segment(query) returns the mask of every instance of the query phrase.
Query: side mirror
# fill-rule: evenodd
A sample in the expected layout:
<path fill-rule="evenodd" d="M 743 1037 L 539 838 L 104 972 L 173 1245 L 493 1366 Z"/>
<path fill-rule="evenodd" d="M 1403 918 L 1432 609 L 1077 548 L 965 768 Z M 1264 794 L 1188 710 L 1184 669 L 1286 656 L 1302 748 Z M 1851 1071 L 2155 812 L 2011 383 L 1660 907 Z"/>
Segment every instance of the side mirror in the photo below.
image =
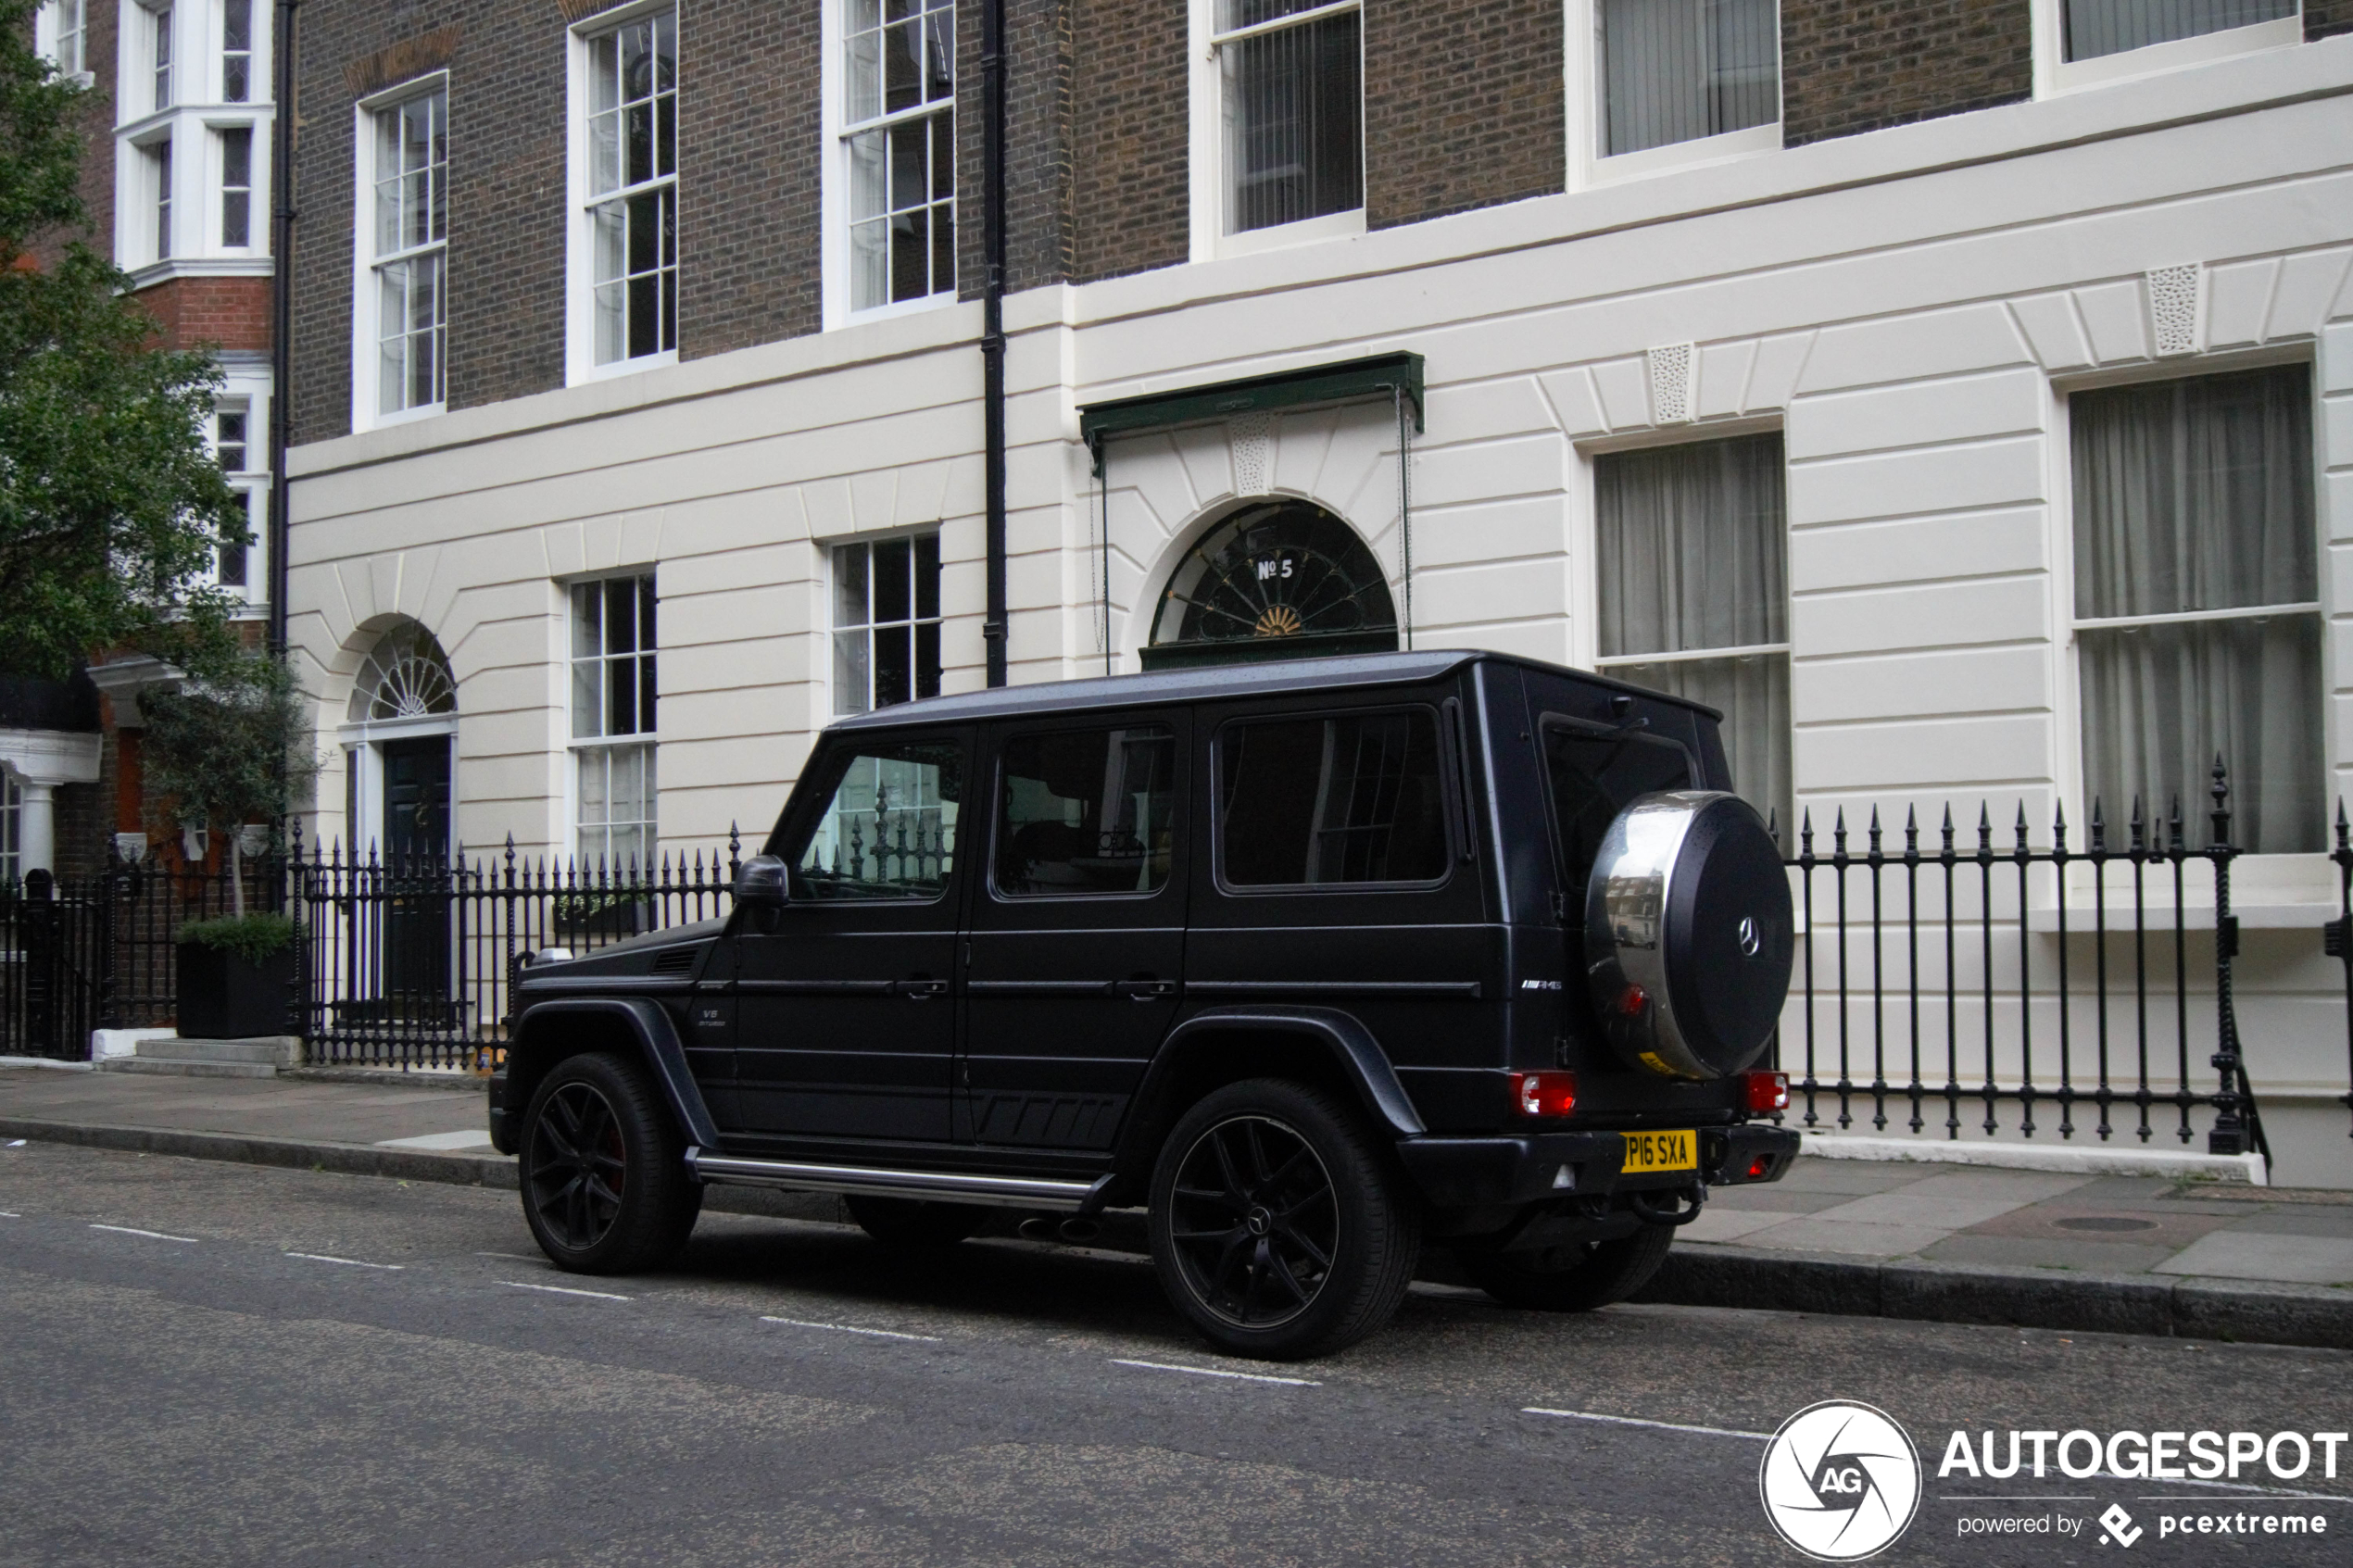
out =
<path fill-rule="evenodd" d="M 735 888 L 735 898 L 739 905 L 771 908 L 783 907 L 789 896 L 789 879 L 786 861 L 780 857 L 762 854 L 751 857 L 741 865 Z"/>

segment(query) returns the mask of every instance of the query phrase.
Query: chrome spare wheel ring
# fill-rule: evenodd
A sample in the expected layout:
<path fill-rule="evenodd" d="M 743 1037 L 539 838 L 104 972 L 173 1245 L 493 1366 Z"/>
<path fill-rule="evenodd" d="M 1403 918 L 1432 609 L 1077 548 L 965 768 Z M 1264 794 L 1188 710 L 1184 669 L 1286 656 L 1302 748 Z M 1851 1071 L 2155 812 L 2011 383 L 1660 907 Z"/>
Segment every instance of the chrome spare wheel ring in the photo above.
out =
<path fill-rule="evenodd" d="M 532 1129 L 530 1199 L 546 1230 L 570 1250 L 585 1251 L 603 1240 L 617 1221 L 625 1187 L 627 1155 L 618 1116 L 603 1093 L 587 1082 L 563 1083 L 550 1094 Z"/>
<path fill-rule="evenodd" d="M 1313 1147 L 1292 1127 L 1268 1117 L 1243 1114 L 1214 1124 L 1196 1140 L 1178 1167 L 1170 1200 L 1170 1236 L 1176 1262 L 1191 1293 L 1212 1314 L 1238 1327 L 1266 1330 L 1292 1321 L 1309 1308 L 1330 1277 L 1340 1225 L 1335 1190 L 1329 1173 Z"/>

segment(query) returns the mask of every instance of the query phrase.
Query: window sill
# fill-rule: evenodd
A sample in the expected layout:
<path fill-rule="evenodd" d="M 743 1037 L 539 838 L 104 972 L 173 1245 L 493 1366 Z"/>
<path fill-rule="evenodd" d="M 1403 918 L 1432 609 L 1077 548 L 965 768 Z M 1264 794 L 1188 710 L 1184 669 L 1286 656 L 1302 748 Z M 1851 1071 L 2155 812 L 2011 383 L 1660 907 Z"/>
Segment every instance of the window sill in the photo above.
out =
<path fill-rule="evenodd" d="M 417 422 L 445 414 L 448 410 L 446 402 L 436 402 L 392 412 L 364 415 L 355 411 L 353 428 L 354 433 Z"/>
<path fill-rule="evenodd" d="M 1718 164 L 1782 149 L 1782 131 L 1779 120 L 1768 124 L 1626 153 L 1589 158 L 1586 163 L 1584 184 L 1590 187 L 1642 178 L 1668 170 Z"/>
<path fill-rule="evenodd" d="M 675 349 L 645 356 L 583 367 L 573 373 L 567 384 L 579 385 L 621 378 L 648 370 L 675 366 L 680 362 Z"/>
<path fill-rule="evenodd" d="M 1215 255 L 1219 257 L 1251 255 L 1339 238 L 1361 236 L 1366 232 L 1363 207 L 1345 212 L 1330 214 L 1290 223 L 1219 236 L 1215 243 Z"/>
<path fill-rule="evenodd" d="M 887 304 L 847 309 L 829 330 L 845 330 L 871 322 L 920 314 L 954 305 L 960 297 L 955 290 L 947 290 L 923 297 L 891 302 Z"/>
<path fill-rule="evenodd" d="M 2167 42 L 2080 61 L 2059 60 L 2054 46 L 2050 62 L 2038 74 L 2036 97 L 2049 97 L 2134 81 L 2253 53 L 2299 44 L 2304 41 L 2304 25 L 2300 15 Z"/>

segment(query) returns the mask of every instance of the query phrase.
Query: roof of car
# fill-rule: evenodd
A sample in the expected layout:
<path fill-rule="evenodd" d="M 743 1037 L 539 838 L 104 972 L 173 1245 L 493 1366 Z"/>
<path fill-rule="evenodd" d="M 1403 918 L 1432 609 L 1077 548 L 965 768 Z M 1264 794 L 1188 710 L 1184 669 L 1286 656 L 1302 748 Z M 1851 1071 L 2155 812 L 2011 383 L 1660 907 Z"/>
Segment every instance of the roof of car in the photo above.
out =
<path fill-rule="evenodd" d="M 951 695 L 892 706 L 837 721 L 830 728 L 838 732 L 1171 703 L 1417 684 L 1439 679 L 1479 660 L 1509 663 L 1691 708 L 1720 718 L 1712 709 L 1586 671 L 1486 650 L 1442 649 L 1381 654 L 1348 655 L 1185 669 L 1060 682 L 1031 684 Z"/>

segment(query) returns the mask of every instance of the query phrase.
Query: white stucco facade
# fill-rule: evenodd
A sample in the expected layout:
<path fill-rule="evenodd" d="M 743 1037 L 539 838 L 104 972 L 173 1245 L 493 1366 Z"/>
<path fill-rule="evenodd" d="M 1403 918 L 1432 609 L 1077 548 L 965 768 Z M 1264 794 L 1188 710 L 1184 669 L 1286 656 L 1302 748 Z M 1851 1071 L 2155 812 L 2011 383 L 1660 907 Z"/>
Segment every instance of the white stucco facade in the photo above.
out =
<path fill-rule="evenodd" d="M 1412 637 L 1416 646 L 1491 646 L 1580 666 L 1596 657 L 1592 460 L 1625 446 L 1774 429 L 1786 437 L 1794 795 L 1802 810 L 1994 809 L 2082 819 L 2071 612 L 2068 395 L 2107 383 L 2289 361 L 2312 365 L 2318 507 L 2329 798 L 2353 780 L 2353 37 L 2268 51 L 1905 128 L 1679 169 L 1403 228 L 1011 297 L 1011 668 L 1016 683 L 1135 668 L 1157 595 L 1179 552 L 1241 495 L 1315 498 L 1358 528 L 1403 591 L 1395 418 L 1385 403 L 1256 418 L 1115 441 L 1101 504 L 1077 418 L 1087 404 L 1404 348 L 1425 357 L 1429 395 L 1411 464 Z M 299 447 L 291 456 L 290 633 L 332 756 L 307 834 L 350 838 L 338 727 L 372 638 L 407 616 L 437 636 L 458 678 L 456 834 L 465 845 L 560 852 L 568 837 L 566 581 L 630 567 L 655 571 L 661 595 L 660 825 L 665 849 L 763 834 L 831 705 L 824 546 L 935 523 L 942 533 L 945 686 L 981 684 L 983 558 L 979 307 L 959 304 Z M 2317 926 L 2334 912 L 2334 869 L 2317 854 L 2243 863 L 2245 1032 L 2273 1132 L 2345 1166 L 2343 971 L 2320 954 Z"/>

